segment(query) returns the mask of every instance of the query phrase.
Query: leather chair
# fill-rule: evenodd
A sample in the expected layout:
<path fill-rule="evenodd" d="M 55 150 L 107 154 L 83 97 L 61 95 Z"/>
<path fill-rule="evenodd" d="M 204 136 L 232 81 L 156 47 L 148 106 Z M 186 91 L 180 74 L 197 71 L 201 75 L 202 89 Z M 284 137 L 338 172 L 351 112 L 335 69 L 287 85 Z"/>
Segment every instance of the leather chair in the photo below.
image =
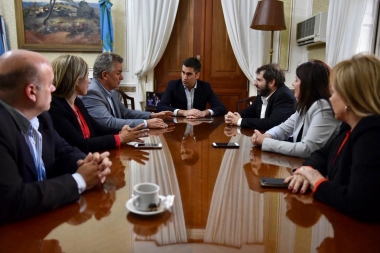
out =
<path fill-rule="evenodd" d="M 130 100 L 131 108 L 131 109 L 135 110 L 134 98 L 129 96 L 124 92 L 118 88 L 118 89 L 115 90 L 119 93 L 125 107 L 128 108 L 128 100 Z"/>
<path fill-rule="evenodd" d="M 247 107 L 252 104 L 253 104 L 257 97 L 256 96 L 253 96 L 243 99 L 237 101 L 237 111 L 239 111 Z"/>

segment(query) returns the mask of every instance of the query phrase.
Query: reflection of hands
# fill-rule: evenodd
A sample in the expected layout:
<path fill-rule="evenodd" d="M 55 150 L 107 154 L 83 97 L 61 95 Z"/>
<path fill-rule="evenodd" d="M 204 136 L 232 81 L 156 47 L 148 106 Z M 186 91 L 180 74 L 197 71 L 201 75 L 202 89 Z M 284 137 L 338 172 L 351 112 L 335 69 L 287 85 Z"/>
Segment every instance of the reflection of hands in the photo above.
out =
<path fill-rule="evenodd" d="M 110 152 L 104 152 L 100 154 L 96 152 L 95 154 L 89 153 L 84 160 L 80 160 L 77 162 L 78 168 L 77 172 L 82 176 L 86 183 L 86 189 L 90 189 L 100 182 L 104 183 L 107 175 L 111 173 L 110 167 L 112 163 L 108 158 Z"/>
<path fill-rule="evenodd" d="M 232 112 L 229 111 L 225 116 L 225 123 L 232 125 L 237 125 L 238 121 L 241 117 L 239 113 L 237 112 L 232 113 Z"/>
<path fill-rule="evenodd" d="M 141 139 L 139 139 L 139 137 L 143 137 L 148 135 L 147 131 L 149 131 L 149 129 L 141 129 L 145 126 L 144 125 L 143 123 L 133 128 L 131 128 L 127 125 L 124 126 L 121 130 L 119 134 L 121 143 L 136 142 L 145 142 Z"/>
<path fill-rule="evenodd" d="M 238 134 L 237 129 L 238 128 L 230 125 L 229 125 L 225 127 L 224 130 L 224 134 L 229 137 L 236 136 Z"/>
<path fill-rule="evenodd" d="M 124 161 L 124 159 L 129 161 L 133 160 L 141 164 L 145 164 L 145 161 L 149 161 L 149 153 L 150 152 L 139 149 L 137 149 L 130 147 L 123 147 L 121 157 Z"/>
<path fill-rule="evenodd" d="M 189 124 L 193 126 L 198 125 L 204 123 L 201 121 L 197 121 L 196 119 L 192 119 L 184 118 L 182 122 Z"/>
<path fill-rule="evenodd" d="M 108 176 L 103 186 L 103 188 L 107 191 L 115 191 L 125 186 L 126 185 L 125 176 L 125 172 L 124 174 L 125 167 L 121 161 L 120 159 L 114 159 L 113 162 L 111 174 Z"/>
<path fill-rule="evenodd" d="M 160 129 L 150 129 L 149 134 L 149 136 L 159 136 L 163 134 L 168 132 L 172 132 L 175 128 L 174 126 L 169 126 L 168 128 Z"/>
<path fill-rule="evenodd" d="M 264 138 L 271 138 L 273 137 L 269 134 L 263 134 L 259 131 L 258 130 L 254 130 L 254 133 L 251 138 L 252 144 L 259 146 L 261 146 L 263 142 Z"/>
<path fill-rule="evenodd" d="M 88 220 L 93 216 L 98 220 L 102 219 L 110 214 L 110 210 L 116 198 L 115 192 L 113 191 L 105 192 L 101 186 L 97 188 L 92 190 L 82 195 L 80 201 L 82 206 L 85 206 L 85 210 L 77 214 L 77 215 L 70 219 L 69 223 L 77 225 L 77 224 L 81 224 Z"/>
<path fill-rule="evenodd" d="M 150 119 L 146 120 L 148 127 L 149 128 L 157 128 L 161 129 L 169 127 L 168 126 L 163 120 L 158 118 L 153 118 L 155 119 Z"/>
<path fill-rule="evenodd" d="M 164 120 L 173 120 L 174 115 L 175 116 L 173 112 L 169 111 L 160 111 L 162 112 L 155 113 L 151 113 L 151 118 L 160 118 Z"/>
<path fill-rule="evenodd" d="M 292 198 L 293 198 L 304 204 L 313 204 L 313 197 L 312 199 L 311 195 L 298 194 L 287 194 L 287 197 Z"/>

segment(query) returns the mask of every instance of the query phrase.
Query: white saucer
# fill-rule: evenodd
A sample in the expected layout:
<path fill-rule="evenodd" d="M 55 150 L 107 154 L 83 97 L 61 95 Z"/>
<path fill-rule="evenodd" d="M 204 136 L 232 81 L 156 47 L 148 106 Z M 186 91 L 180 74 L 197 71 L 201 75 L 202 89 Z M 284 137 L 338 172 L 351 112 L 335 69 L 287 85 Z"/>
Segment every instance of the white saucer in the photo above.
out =
<path fill-rule="evenodd" d="M 160 207 L 159 205 L 158 210 L 154 211 L 141 211 L 136 209 L 133 204 L 133 198 L 129 199 L 126 204 L 126 207 L 130 212 L 138 214 L 147 216 L 154 215 L 161 213 L 167 210 L 168 209 L 164 202 L 166 199 L 166 197 L 159 195 L 161 202 Z"/>

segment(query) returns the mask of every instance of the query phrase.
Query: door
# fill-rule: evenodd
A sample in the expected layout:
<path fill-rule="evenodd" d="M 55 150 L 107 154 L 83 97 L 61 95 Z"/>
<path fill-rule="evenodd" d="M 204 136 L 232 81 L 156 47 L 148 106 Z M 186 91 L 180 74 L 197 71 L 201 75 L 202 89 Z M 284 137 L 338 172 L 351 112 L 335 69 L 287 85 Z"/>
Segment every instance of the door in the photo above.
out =
<path fill-rule="evenodd" d="M 198 57 L 202 65 L 200 79 L 210 83 L 214 91 L 229 111 L 237 111 L 236 101 L 248 97 L 248 81 L 239 66 L 234 55 L 229 39 L 223 15 L 221 0 L 180 0 L 178 8 L 177 15 L 171 36 L 163 56 L 154 71 L 155 79 L 154 91 L 160 92 L 165 90 L 168 82 L 171 80 L 181 78 L 182 61 L 189 57 Z"/>

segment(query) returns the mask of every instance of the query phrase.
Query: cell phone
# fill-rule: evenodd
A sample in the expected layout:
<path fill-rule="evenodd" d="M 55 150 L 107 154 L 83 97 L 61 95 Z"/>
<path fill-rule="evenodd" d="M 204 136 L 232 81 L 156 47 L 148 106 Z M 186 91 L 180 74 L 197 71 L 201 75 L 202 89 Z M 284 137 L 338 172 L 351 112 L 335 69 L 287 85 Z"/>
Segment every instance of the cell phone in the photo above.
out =
<path fill-rule="evenodd" d="M 283 188 L 287 188 L 289 184 L 290 183 L 284 183 L 284 178 L 260 178 L 260 183 L 262 187 L 268 187 Z"/>
<path fill-rule="evenodd" d="M 162 144 L 160 143 L 136 143 L 135 146 L 135 148 L 144 149 L 160 149 L 162 148 Z"/>
<path fill-rule="evenodd" d="M 212 145 L 215 148 L 233 148 L 237 149 L 239 148 L 239 144 L 237 143 L 231 143 L 233 142 L 227 143 L 219 143 L 213 142 Z"/>

